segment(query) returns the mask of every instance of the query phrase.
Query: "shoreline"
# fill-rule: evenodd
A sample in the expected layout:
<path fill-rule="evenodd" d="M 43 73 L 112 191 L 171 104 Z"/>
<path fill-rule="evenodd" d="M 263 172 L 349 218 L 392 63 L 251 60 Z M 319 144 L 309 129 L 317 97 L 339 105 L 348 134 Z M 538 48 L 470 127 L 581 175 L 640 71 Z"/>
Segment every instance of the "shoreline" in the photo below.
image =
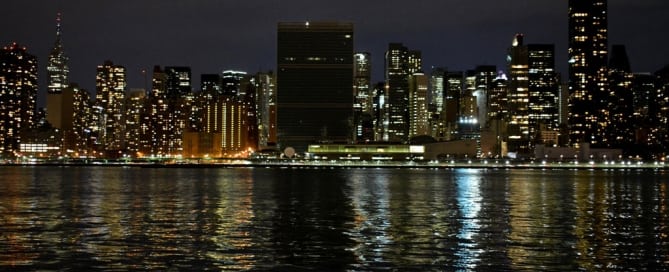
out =
<path fill-rule="evenodd" d="M 387 168 L 410 169 L 534 169 L 551 170 L 555 169 L 590 170 L 664 170 L 668 168 L 664 163 L 576 163 L 571 162 L 564 163 L 550 163 L 488 162 L 441 162 L 437 163 L 429 162 L 370 162 L 366 161 L 360 162 L 331 162 L 297 161 L 273 162 L 262 162 L 244 161 L 242 162 L 220 163 L 150 163 L 122 162 L 100 163 L 58 162 L 26 163 L 10 163 L 0 164 L 0 167 L 96 167 L 149 168 L 286 168 L 309 169 L 335 169 L 358 168 Z"/>

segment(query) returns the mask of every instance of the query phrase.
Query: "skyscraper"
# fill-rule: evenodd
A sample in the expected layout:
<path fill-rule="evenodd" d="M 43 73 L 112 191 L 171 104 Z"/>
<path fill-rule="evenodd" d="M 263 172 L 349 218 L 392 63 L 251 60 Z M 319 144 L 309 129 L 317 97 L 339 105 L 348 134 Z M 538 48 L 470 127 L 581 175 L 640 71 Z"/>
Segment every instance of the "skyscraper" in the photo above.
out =
<path fill-rule="evenodd" d="M 56 35 L 56 41 L 48 59 L 47 70 L 47 77 L 48 93 L 59 93 L 69 85 L 68 77 L 69 71 L 68 63 L 68 58 L 65 53 L 62 44 L 61 15 L 60 12 L 57 16 Z"/>
<path fill-rule="evenodd" d="M 429 134 L 428 105 L 427 101 L 428 93 L 428 77 L 422 73 L 414 73 L 409 79 L 409 117 L 410 124 L 409 135 L 409 139 L 413 137 Z"/>
<path fill-rule="evenodd" d="M 635 142 L 635 127 L 640 124 L 639 120 L 635 120 L 634 113 L 634 95 L 632 85 L 634 80 L 626 50 L 624 45 L 612 45 L 611 55 L 608 67 L 608 77 L 612 95 L 607 106 L 610 112 L 610 124 L 607 130 L 607 136 L 610 142 L 611 147 L 629 149 Z"/>
<path fill-rule="evenodd" d="M 559 116 L 559 93 L 558 76 L 555 70 L 555 52 L 553 44 L 528 44 L 528 77 L 529 83 L 528 87 L 529 101 L 528 110 L 529 132 L 530 140 L 534 141 L 537 134 L 542 126 L 549 130 L 558 130 L 560 125 Z"/>
<path fill-rule="evenodd" d="M 165 156 L 171 154 L 170 143 L 170 134 L 173 129 L 170 121 L 171 115 L 167 95 L 167 76 L 164 70 L 159 66 L 155 66 L 152 75 L 152 89 L 148 98 L 148 109 L 147 118 L 142 118 L 147 121 L 148 125 L 142 132 L 143 137 L 142 152 L 148 155 Z"/>
<path fill-rule="evenodd" d="M 244 79 L 247 75 L 247 73 L 243 71 L 226 70 L 222 72 L 222 90 L 223 94 L 232 96 L 243 95 L 243 91 L 246 91 L 241 88 L 241 84 Z"/>
<path fill-rule="evenodd" d="M 102 108 L 102 120 L 100 120 L 103 125 L 100 129 L 99 134 L 100 143 L 105 151 L 117 151 L 125 148 L 124 138 L 125 134 L 124 105 L 126 86 L 126 71 L 125 67 L 113 64 L 113 62 L 108 60 L 97 67 L 96 82 L 96 105 Z"/>
<path fill-rule="evenodd" d="M 337 22 L 313 22 L 293 23 L 285 22 L 278 24 L 277 63 L 278 67 L 277 78 L 277 113 L 278 139 L 282 148 L 292 146 L 298 151 L 306 151 L 308 144 L 317 141 L 330 141 L 345 142 L 350 140 L 351 136 L 350 128 L 352 124 L 353 98 L 353 24 Z"/>
<path fill-rule="evenodd" d="M 411 51 L 401 43 L 390 43 L 385 56 L 385 69 L 386 85 L 388 89 L 388 128 L 386 132 L 388 140 L 394 142 L 404 142 L 408 141 L 409 135 L 410 120 L 409 111 L 409 77 L 415 73 L 422 72 L 422 60 L 420 51 Z"/>
<path fill-rule="evenodd" d="M 15 43 L 3 48 L 0 52 L 0 155 L 14 156 L 19 150 L 22 137 L 22 132 L 33 127 L 36 106 L 37 84 L 37 61 L 36 57 L 28 53 L 26 48 Z"/>
<path fill-rule="evenodd" d="M 443 139 L 444 135 L 446 122 L 444 121 L 445 113 L 444 115 L 445 89 L 447 84 L 445 76 L 446 72 L 446 68 L 433 68 L 430 77 L 428 89 L 428 109 L 429 131 L 430 129 L 429 135 L 436 139 Z"/>
<path fill-rule="evenodd" d="M 273 72 L 269 72 L 265 73 L 260 73 L 256 74 L 255 87 L 257 93 L 256 97 L 258 130 L 258 144 L 260 149 L 275 146 L 277 141 L 276 98 L 276 77 Z"/>
<path fill-rule="evenodd" d="M 354 141 L 366 141 L 373 140 L 374 136 L 372 116 L 372 99 L 373 95 L 371 91 L 371 54 L 366 52 L 360 52 L 355 54 L 354 59 L 354 136 Z"/>
<path fill-rule="evenodd" d="M 165 67 L 166 85 L 166 92 L 167 108 L 169 113 L 167 119 L 169 130 L 167 131 L 167 145 L 168 147 L 167 154 L 172 156 L 181 154 L 182 146 L 183 134 L 189 122 L 189 118 L 193 117 L 190 113 L 194 98 L 192 91 L 192 75 L 190 67 L 180 66 L 173 66 L 171 67 Z"/>
<path fill-rule="evenodd" d="M 508 57 L 510 74 L 509 83 L 508 109 L 509 115 L 509 151 L 515 151 L 526 152 L 531 151 L 535 143 L 541 142 L 540 130 L 557 130 L 559 126 L 559 87 L 557 83 L 557 75 L 555 71 L 554 50 L 554 45 L 548 44 L 524 44 L 524 36 L 516 33 Z"/>
<path fill-rule="evenodd" d="M 528 75 L 529 71 L 528 64 L 528 49 L 524 42 L 524 36 L 521 34 L 515 34 L 512 45 L 509 49 L 509 53 L 507 59 L 509 67 L 509 92 L 507 97 L 508 101 L 509 111 L 508 138 L 511 151 L 527 151 L 529 140 L 529 79 Z"/>
<path fill-rule="evenodd" d="M 61 129 L 63 128 L 63 99 L 62 95 L 63 90 L 69 86 L 68 76 L 69 70 L 67 63 L 68 59 L 63 48 L 61 34 L 61 18 L 60 13 L 57 15 L 56 34 L 56 40 L 53 48 L 48 58 L 47 71 L 47 120 L 53 127 Z"/>
<path fill-rule="evenodd" d="M 388 119 L 387 112 L 388 104 L 387 88 L 385 82 L 377 82 L 373 88 L 373 103 L 372 116 L 374 131 L 374 141 L 388 141 L 387 134 Z"/>
<path fill-rule="evenodd" d="M 182 98 L 192 93 L 191 78 L 191 71 L 190 67 L 180 66 L 165 66 L 166 84 L 166 94 L 168 99 L 177 99 Z"/>
<path fill-rule="evenodd" d="M 569 52 L 569 118 L 570 138 L 573 144 L 577 145 L 582 142 L 590 143 L 594 146 L 608 146 L 605 131 L 609 121 L 609 109 L 605 107 L 609 98 L 607 74 L 608 48 L 607 17 L 607 0 L 569 0 Z"/>
<path fill-rule="evenodd" d="M 141 149 L 142 143 L 141 141 L 143 116 L 145 111 L 147 110 L 145 106 L 147 98 L 145 89 L 130 89 L 125 99 L 125 123 L 126 155 L 130 155 L 135 156 Z"/>

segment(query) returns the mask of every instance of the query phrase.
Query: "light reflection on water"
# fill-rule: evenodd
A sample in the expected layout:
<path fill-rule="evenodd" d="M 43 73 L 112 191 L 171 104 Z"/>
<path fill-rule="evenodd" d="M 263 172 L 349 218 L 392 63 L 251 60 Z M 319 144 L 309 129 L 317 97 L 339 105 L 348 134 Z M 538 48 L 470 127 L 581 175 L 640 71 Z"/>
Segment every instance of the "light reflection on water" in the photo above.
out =
<path fill-rule="evenodd" d="M 667 199 L 668 173 L 655 171 L 634 171 L 446 169 L 180 169 L 21 167 L 0 167 L 0 233 L 0 270 L 91 270 L 292 270 L 315 269 L 356 270 L 522 270 L 537 271 L 610 270 L 669 270 L 669 215 Z"/>

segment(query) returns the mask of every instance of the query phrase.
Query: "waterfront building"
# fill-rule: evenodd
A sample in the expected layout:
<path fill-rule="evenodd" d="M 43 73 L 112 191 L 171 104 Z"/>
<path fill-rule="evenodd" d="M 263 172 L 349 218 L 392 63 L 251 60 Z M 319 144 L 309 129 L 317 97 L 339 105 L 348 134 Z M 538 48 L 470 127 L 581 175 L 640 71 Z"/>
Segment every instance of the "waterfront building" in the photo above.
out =
<path fill-rule="evenodd" d="M 465 83 L 463 91 L 460 97 L 459 105 L 460 107 L 457 118 L 457 139 L 471 139 L 478 140 L 480 137 L 480 126 L 478 117 L 479 115 L 479 110 L 477 102 L 477 97 L 473 95 L 476 90 L 477 82 L 476 84 L 477 72 L 474 70 L 468 70 L 464 80 Z"/>
<path fill-rule="evenodd" d="M 104 124 L 100 131 L 100 139 L 102 146 L 105 151 L 118 151 L 125 148 L 125 136 L 124 104 L 126 87 L 126 70 L 124 66 L 116 65 L 113 62 L 108 60 L 97 67 L 96 82 L 96 105 L 100 106 L 103 110 L 103 114 L 101 122 Z"/>
<path fill-rule="evenodd" d="M 155 66 L 152 75 L 152 89 L 148 99 L 148 110 L 147 117 L 143 119 L 149 124 L 142 129 L 142 138 L 144 138 L 141 152 L 148 156 L 167 156 L 175 153 L 170 147 L 170 136 L 173 129 L 171 119 L 171 114 L 167 96 L 167 75 L 160 66 Z"/>
<path fill-rule="evenodd" d="M 283 22 L 278 24 L 277 63 L 277 117 L 278 139 L 282 148 L 292 147 L 299 152 L 305 152 L 308 144 L 315 141 L 346 142 L 351 141 L 351 127 L 353 111 L 353 24 L 340 22 L 305 22 L 299 23 Z"/>
<path fill-rule="evenodd" d="M 192 79 L 191 68 L 183 66 L 171 67 L 167 66 L 165 69 L 167 84 L 167 99 L 169 114 L 168 122 L 170 123 L 171 130 L 168 137 L 169 154 L 177 156 L 181 153 L 183 133 L 187 128 L 188 124 L 193 123 L 191 112 L 191 107 L 193 103 L 194 97 L 192 90 Z"/>
<path fill-rule="evenodd" d="M 218 97 L 205 106 L 204 115 L 204 128 L 202 132 L 210 135 L 217 134 L 221 138 L 215 140 L 211 136 L 212 144 L 207 144 L 213 147 L 220 142 L 220 154 L 213 152 L 211 156 L 222 157 L 248 157 L 249 148 L 253 149 L 254 144 L 248 141 L 248 129 L 247 108 L 245 103 L 237 97 L 226 95 Z M 202 137 L 209 139 L 207 136 L 199 136 L 201 141 Z M 215 147 L 214 151 L 219 149 Z"/>
<path fill-rule="evenodd" d="M 669 149 L 669 65 L 668 65 L 654 73 L 656 77 L 656 89 L 658 97 L 658 129 L 659 127 L 658 135 L 660 135 L 660 140 L 661 146 L 659 150 L 654 153 L 659 154 L 666 154 Z"/>
<path fill-rule="evenodd" d="M 476 106 L 478 109 L 477 119 L 479 123 L 480 129 L 484 129 L 488 127 L 487 120 L 487 114 L 489 106 L 488 100 L 494 81 L 498 74 L 496 66 L 490 65 L 481 65 L 476 67 L 475 71 L 475 85 L 468 85 L 468 89 L 476 99 Z M 470 80 L 469 84 L 471 84 Z"/>
<path fill-rule="evenodd" d="M 141 141 L 143 116 L 146 109 L 145 106 L 147 103 L 146 89 L 130 89 L 124 102 L 126 111 L 125 122 L 126 127 L 125 131 L 126 145 L 125 156 L 137 156 L 137 152 L 140 152 L 142 144 Z"/>
<path fill-rule="evenodd" d="M 530 144 L 532 145 L 537 142 L 541 142 L 541 137 L 538 137 L 542 130 L 557 131 L 560 125 L 559 95 L 559 78 L 555 68 L 555 50 L 553 44 L 528 44 L 528 93 L 529 97 L 528 110 L 528 121 Z"/>
<path fill-rule="evenodd" d="M 510 74 L 508 102 L 509 110 L 509 126 L 508 130 L 509 147 L 512 151 L 527 152 L 532 149 L 534 144 L 541 142 L 541 130 L 558 130 L 560 125 L 559 110 L 559 87 L 555 70 L 554 51 L 554 45 L 548 44 L 524 44 L 524 38 L 523 34 L 517 34 L 514 38 L 508 54 L 509 70 Z"/>
<path fill-rule="evenodd" d="M 366 52 L 359 52 L 354 54 L 354 101 L 353 105 L 354 115 L 354 121 L 353 138 L 355 142 L 362 141 L 374 141 L 374 130 L 372 118 L 372 100 L 373 96 L 371 86 L 371 54 Z"/>
<path fill-rule="evenodd" d="M 409 135 L 409 139 L 418 136 L 429 135 L 429 116 L 427 99 L 428 95 L 428 77 L 422 73 L 415 73 L 409 77 L 409 120 L 410 124 Z"/>
<path fill-rule="evenodd" d="M 388 128 L 388 118 L 387 114 L 388 104 L 387 85 L 383 82 L 379 82 L 373 86 L 373 110 L 372 116 L 374 131 L 374 140 L 379 142 L 384 141 L 388 141 L 387 134 L 386 132 Z"/>
<path fill-rule="evenodd" d="M 401 144 L 385 143 L 351 144 L 313 144 L 309 146 L 307 155 L 309 159 L 322 160 L 363 161 L 409 161 L 413 160 L 426 161 L 432 161 L 436 160 L 447 161 L 466 158 L 475 158 L 477 151 L 477 142 L 474 140 L 459 140 L 444 142 L 438 142 L 432 139 L 422 143 Z"/>
<path fill-rule="evenodd" d="M 508 100 L 509 114 L 508 133 L 509 147 L 511 151 L 527 152 L 529 148 L 529 76 L 529 70 L 528 63 L 529 61 L 528 48 L 524 43 L 524 36 L 521 34 L 516 34 L 514 38 L 507 57 L 509 73 L 509 87 Z"/>
<path fill-rule="evenodd" d="M 445 75 L 445 97 L 444 102 L 443 117 L 442 117 L 444 124 L 442 131 L 439 133 L 439 137 L 434 137 L 440 141 L 453 140 L 458 138 L 458 119 L 460 114 L 461 100 L 464 90 L 464 73 L 460 71 L 447 71 Z"/>
<path fill-rule="evenodd" d="M 488 105 L 487 128 L 487 135 L 491 136 L 493 141 L 488 141 L 492 147 L 486 148 L 491 153 L 490 156 L 501 156 L 506 153 L 506 149 L 502 150 L 502 146 L 508 141 L 508 135 L 507 131 L 509 119 L 508 94 L 508 77 L 501 70 L 493 82 L 493 86 L 488 94 Z"/>
<path fill-rule="evenodd" d="M 26 48 L 16 43 L 13 43 L 2 48 L 0 52 L 0 155 L 5 156 L 17 156 L 20 149 L 21 140 L 25 131 L 33 127 L 35 121 L 36 99 L 38 86 L 37 59 L 35 56 L 28 53 Z"/>
<path fill-rule="evenodd" d="M 445 99 L 445 89 L 447 85 L 445 74 L 446 74 L 446 68 L 433 68 L 429 79 L 428 92 L 428 121 L 429 135 L 436 139 L 443 139 L 445 134 L 445 128 L 446 122 L 444 121 L 445 115 L 445 109 L 444 105 Z"/>
<path fill-rule="evenodd" d="M 608 47 L 608 25 L 607 0 L 594 0 L 590 1 L 574 0 L 568 0 L 569 31 L 568 71 L 569 75 L 569 132 L 572 145 L 578 146 L 581 142 L 590 143 L 594 146 L 607 147 L 609 143 L 605 136 L 607 127 L 610 121 L 610 112 L 606 106 L 609 95 L 607 75 Z"/>
<path fill-rule="evenodd" d="M 59 94 L 50 94 L 57 98 L 61 104 L 56 106 L 61 109 L 60 113 L 56 118 L 61 121 L 59 128 L 50 123 L 52 129 L 62 130 L 62 143 L 61 148 L 64 154 L 73 157 L 86 156 L 91 150 L 89 140 L 91 136 L 90 129 L 90 123 L 92 119 L 91 114 L 91 109 L 92 105 L 88 91 L 79 87 L 77 83 L 70 83 L 67 88 L 63 89 Z M 54 114 L 55 113 L 48 113 L 47 117 Z"/>
<path fill-rule="evenodd" d="M 401 43 L 390 43 L 385 56 L 385 72 L 388 100 L 388 122 L 387 137 L 389 141 L 398 142 L 404 142 L 408 141 L 410 124 L 409 103 L 409 77 L 415 73 L 422 72 L 422 66 L 421 51 L 411 51 Z"/>
<path fill-rule="evenodd" d="M 634 73 L 631 85 L 631 89 L 633 96 L 633 117 L 635 129 L 635 143 L 640 147 L 660 147 L 660 140 L 659 129 L 660 121 L 662 117 L 660 107 L 662 100 L 661 95 L 657 95 L 661 90 L 656 89 L 656 76 L 650 73 Z"/>
<path fill-rule="evenodd" d="M 634 78 L 627 53 L 624 45 L 613 45 L 608 67 L 608 76 L 611 95 L 607 107 L 610 112 L 610 124 L 606 131 L 611 147 L 628 149 L 635 143 L 635 128 L 640 120 L 635 120 L 634 109 L 634 95 L 632 85 Z"/>
<path fill-rule="evenodd" d="M 256 96 L 258 131 L 258 143 L 259 149 L 276 148 L 277 140 L 277 118 L 276 75 L 271 71 L 269 72 L 261 72 L 256 74 L 255 84 Z"/>

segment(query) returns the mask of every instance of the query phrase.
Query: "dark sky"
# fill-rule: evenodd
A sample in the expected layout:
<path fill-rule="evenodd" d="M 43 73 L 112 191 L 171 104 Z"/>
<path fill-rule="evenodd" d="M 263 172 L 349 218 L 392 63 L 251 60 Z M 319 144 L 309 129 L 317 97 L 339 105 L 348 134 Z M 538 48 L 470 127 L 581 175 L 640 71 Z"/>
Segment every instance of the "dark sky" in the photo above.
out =
<path fill-rule="evenodd" d="M 428 72 L 432 66 L 442 66 L 454 70 L 471 69 L 480 64 L 493 64 L 504 70 L 505 53 L 515 33 L 525 33 L 525 43 L 556 43 L 558 70 L 566 73 L 567 29 L 567 0 L 354 0 L 325 1 L 303 0 L 128 0 L 101 1 L 81 0 L 14 0 L 2 2 L 0 9 L 0 44 L 5 45 L 15 41 L 28 47 L 29 52 L 37 56 L 40 63 L 40 92 L 45 93 L 45 74 L 47 58 L 55 39 L 55 18 L 58 11 L 63 14 L 63 39 L 66 52 L 70 59 L 70 78 L 94 94 L 95 68 L 107 58 L 128 68 L 128 84 L 130 88 L 144 88 L 144 83 L 140 70 L 155 66 L 192 66 L 195 88 L 199 87 L 199 74 L 204 73 L 217 73 L 227 69 L 238 69 L 250 72 L 276 70 L 276 26 L 279 21 L 332 20 L 349 21 L 355 23 L 355 49 L 372 52 L 374 81 L 382 81 L 383 55 L 389 42 L 401 42 L 410 48 L 423 51 L 423 66 Z M 609 0 L 609 44 L 626 44 L 634 72 L 652 72 L 669 63 L 669 0 Z"/>

